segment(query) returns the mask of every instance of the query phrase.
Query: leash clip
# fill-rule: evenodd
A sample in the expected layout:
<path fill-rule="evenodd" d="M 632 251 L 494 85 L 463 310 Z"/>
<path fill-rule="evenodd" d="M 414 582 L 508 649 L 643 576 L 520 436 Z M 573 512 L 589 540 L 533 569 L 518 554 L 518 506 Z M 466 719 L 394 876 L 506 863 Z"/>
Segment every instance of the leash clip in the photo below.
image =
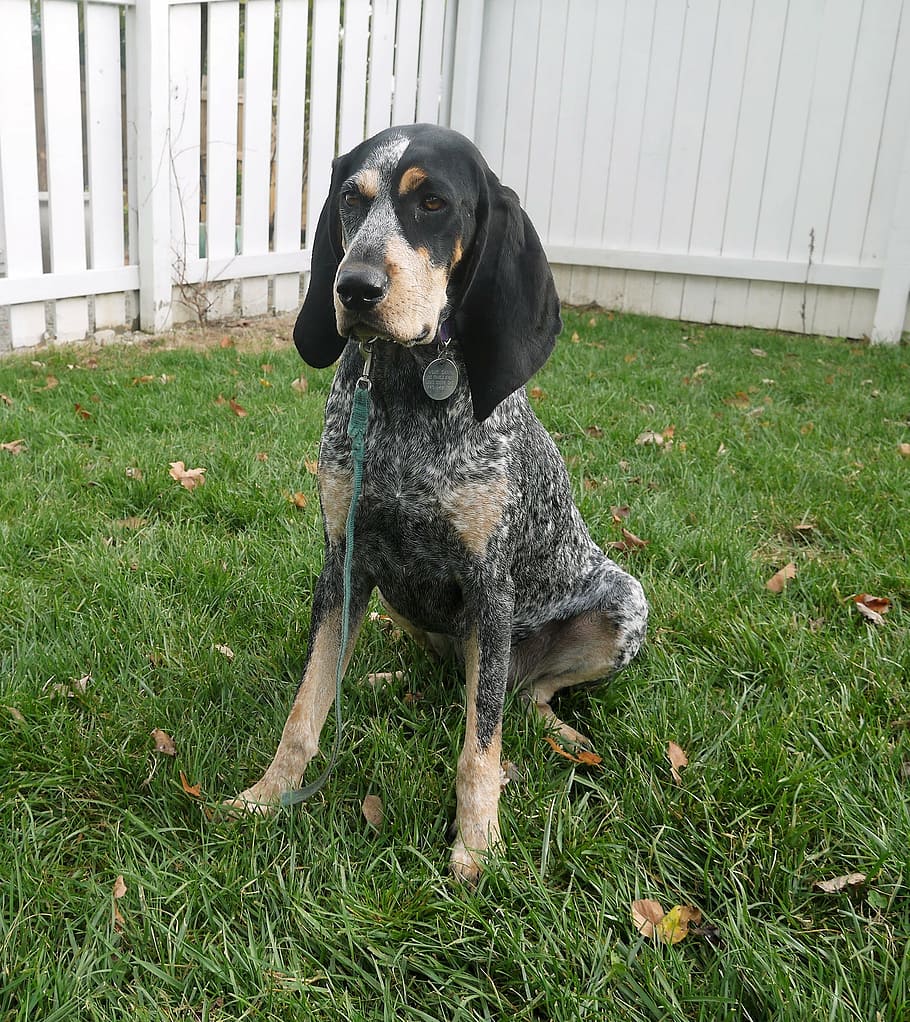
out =
<path fill-rule="evenodd" d="M 357 388 L 363 390 L 370 390 L 372 386 L 370 375 L 372 363 L 373 351 L 373 346 L 377 338 L 373 337 L 359 342 L 359 347 L 360 353 L 364 361 L 363 371 L 356 384 Z"/>

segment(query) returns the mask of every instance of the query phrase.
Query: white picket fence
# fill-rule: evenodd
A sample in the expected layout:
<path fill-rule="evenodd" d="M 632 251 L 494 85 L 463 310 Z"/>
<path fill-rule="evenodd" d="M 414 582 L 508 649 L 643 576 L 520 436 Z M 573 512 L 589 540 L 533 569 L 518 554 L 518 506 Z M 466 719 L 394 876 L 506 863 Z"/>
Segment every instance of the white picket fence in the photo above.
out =
<path fill-rule="evenodd" d="M 387 125 L 421 120 L 450 124 L 474 138 L 502 178 L 519 192 L 547 247 L 564 299 L 691 320 L 755 325 L 894 341 L 910 323 L 910 0 L 343 0 L 0 0 L 0 347 L 29 345 L 49 336 L 62 341 L 137 323 L 152 331 L 184 318 L 290 311 L 297 306 L 333 156 Z"/>

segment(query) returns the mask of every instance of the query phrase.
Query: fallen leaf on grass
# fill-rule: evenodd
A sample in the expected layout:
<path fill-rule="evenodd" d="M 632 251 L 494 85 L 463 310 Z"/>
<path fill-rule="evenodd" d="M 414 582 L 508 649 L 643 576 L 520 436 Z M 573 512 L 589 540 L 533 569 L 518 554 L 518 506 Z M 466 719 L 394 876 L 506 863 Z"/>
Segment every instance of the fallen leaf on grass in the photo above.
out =
<path fill-rule="evenodd" d="M 677 785 L 682 785 L 682 778 L 678 769 L 688 766 L 688 761 L 687 756 L 683 749 L 674 741 L 668 741 L 667 757 L 671 765 L 671 774 L 674 781 Z"/>
<path fill-rule="evenodd" d="M 879 626 L 884 624 L 883 615 L 890 611 L 891 601 L 887 598 L 877 597 L 864 593 L 858 593 L 850 597 L 860 615 L 874 624 Z"/>
<path fill-rule="evenodd" d="M 599 439 L 603 437 L 603 429 L 596 425 L 587 426 L 584 431 L 586 435 L 592 438 Z"/>
<path fill-rule="evenodd" d="M 910 443 L 905 442 L 898 445 L 898 450 L 901 455 L 905 457 L 910 457 Z"/>
<path fill-rule="evenodd" d="M 183 771 L 179 771 L 179 775 L 182 787 L 185 793 L 195 798 L 201 798 L 201 784 L 191 785 Z"/>
<path fill-rule="evenodd" d="M 124 925 L 124 919 L 118 908 L 117 902 L 126 894 L 128 889 L 121 874 L 117 876 L 112 889 L 112 902 L 114 925 L 119 928 Z"/>
<path fill-rule="evenodd" d="M 766 583 L 766 588 L 770 591 L 777 594 L 781 593 L 784 589 L 789 581 L 796 577 L 797 571 L 796 566 L 794 562 L 790 562 L 774 574 Z"/>
<path fill-rule="evenodd" d="M 762 358 L 767 357 L 767 352 L 760 348 L 754 347 L 749 349 L 754 356 Z"/>
<path fill-rule="evenodd" d="M 521 773 L 518 767 L 512 762 L 508 760 L 501 761 L 500 778 L 500 790 L 504 790 L 510 783 L 519 781 Z"/>
<path fill-rule="evenodd" d="M 866 875 L 862 873 L 856 872 L 840 876 L 827 880 L 815 882 L 814 886 L 825 892 L 830 894 L 837 893 L 846 889 L 855 888 L 866 882 Z"/>
<path fill-rule="evenodd" d="M 59 384 L 59 379 L 51 375 L 46 377 L 45 387 L 37 388 L 40 390 L 48 390 L 56 388 Z"/>
<path fill-rule="evenodd" d="M 63 696 L 67 698 L 74 698 L 85 695 L 87 692 L 88 683 L 92 680 L 90 675 L 86 675 L 67 683 L 58 683 L 50 686 L 50 691 L 55 694 Z M 49 687 L 45 684 L 45 688 Z"/>
<path fill-rule="evenodd" d="M 228 402 L 230 408 L 237 417 L 246 417 L 248 413 L 236 400 L 232 398 Z"/>
<path fill-rule="evenodd" d="M 147 523 L 147 519 L 135 516 L 125 518 L 116 520 L 114 524 L 122 528 L 133 530 L 137 530 L 143 528 Z"/>
<path fill-rule="evenodd" d="M 7 406 L 11 407 L 14 403 L 13 399 L 6 394 L 0 393 L 0 401 Z"/>
<path fill-rule="evenodd" d="M 83 419 L 87 420 L 92 418 L 92 414 L 87 410 L 80 404 L 76 403 L 74 409 L 77 415 Z"/>
<path fill-rule="evenodd" d="M 399 670 L 387 672 L 371 672 L 366 675 L 366 683 L 372 687 L 388 685 L 398 682 L 403 681 L 405 677 L 404 671 Z"/>
<path fill-rule="evenodd" d="M 25 448 L 25 439 L 19 439 L 17 440 L 1 443 L 0 444 L 0 449 L 14 455 L 21 454 Z"/>
<path fill-rule="evenodd" d="M 308 379 L 302 375 L 291 382 L 291 387 L 301 394 L 307 393 L 308 387 Z"/>
<path fill-rule="evenodd" d="M 638 435 L 635 441 L 635 445 L 653 445 L 662 446 L 665 441 L 664 435 L 658 432 L 651 430 L 647 430 Z"/>
<path fill-rule="evenodd" d="M 187 489 L 192 490 L 204 484 L 205 480 L 204 475 L 207 469 L 201 468 L 187 469 L 182 461 L 170 463 L 170 468 L 169 475 Z"/>
<path fill-rule="evenodd" d="M 304 492 L 298 491 L 290 495 L 290 501 L 296 508 L 301 509 L 305 508 L 308 503 L 308 496 Z"/>
<path fill-rule="evenodd" d="M 139 481 L 143 480 L 143 474 L 140 468 L 134 467 L 127 467 L 125 470 L 126 477 L 132 479 Z"/>
<path fill-rule="evenodd" d="M 627 529 L 621 528 L 623 540 L 614 541 L 609 544 L 610 548 L 618 551 L 629 552 L 646 547 L 651 542 L 640 538 Z"/>
<path fill-rule="evenodd" d="M 701 923 L 702 917 L 700 910 L 691 906 L 679 905 L 675 906 L 665 913 L 659 902 L 651 899 L 641 899 L 633 902 L 631 908 L 633 923 L 637 931 L 644 937 L 657 937 L 665 943 L 672 944 L 678 943 L 688 935 L 690 924 L 697 926 Z"/>
<path fill-rule="evenodd" d="M 631 512 L 629 506 L 626 505 L 622 506 L 612 506 L 610 510 L 612 521 L 616 524 L 620 524 L 624 518 L 628 518 Z"/>
<path fill-rule="evenodd" d="M 557 741 L 552 736 L 546 735 L 545 739 L 550 746 L 560 755 L 575 763 L 593 766 L 602 764 L 602 758 L 597 754 L 591 751 L 586 750 L 582 750 L 575 754 L 567 750 Z"/>
<path fill-rule="evenodd" d="M 538 386 L 530 388 L 529 395 L 533 400 L 541 400 L 546 398 L 546 394 L 544 390 Z"/>
<path fill-rule="evenodd" d="M 378 832 L 381 828 L 384 820 L 384 810 L 382 800 L 376 795 L 369 794 L 364 797 L 361 808 L 363 816 L 371 827 Z"/>
<path fill-rule="evenodd" d="M 177 752 L 175 743 L 169 734 L 162 730 L 155 728 L 151 733 L 155 746 L 154 751 L 162 755 L 172 756 L 176 756 Z"/>
<path fill-rule="evenodd" d="M 215 644 L 214 649 L 230 660 L 234 659 L 235 655 L 232 649 L 225 644 Z"/>
<path fill-rule="evenodd" d="M 307 473 L 314 475 L 318 473 L 318 460 L 305 459 L 304 464 Z"/>
<path fill-rule="evenodd" d="M 19 709 L 13 706 L 7 705 L 5 708 L 16 722 L 21 724 L 25 722 L 25 718 Z"/>

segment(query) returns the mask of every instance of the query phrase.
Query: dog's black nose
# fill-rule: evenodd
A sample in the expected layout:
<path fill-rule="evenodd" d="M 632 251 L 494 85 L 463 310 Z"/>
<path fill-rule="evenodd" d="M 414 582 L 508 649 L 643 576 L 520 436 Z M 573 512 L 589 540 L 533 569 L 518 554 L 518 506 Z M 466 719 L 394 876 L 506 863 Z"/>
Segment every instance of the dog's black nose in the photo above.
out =
<path fill-rule="evenodd" d="M 340 270 L 336 283 L 336 292 L 342 304 L 346 309 L 354 311 L 365 309 L 376 305 L 386 296 L 390 280 L 382 269 L 364 264 L 354 264 Z"/>

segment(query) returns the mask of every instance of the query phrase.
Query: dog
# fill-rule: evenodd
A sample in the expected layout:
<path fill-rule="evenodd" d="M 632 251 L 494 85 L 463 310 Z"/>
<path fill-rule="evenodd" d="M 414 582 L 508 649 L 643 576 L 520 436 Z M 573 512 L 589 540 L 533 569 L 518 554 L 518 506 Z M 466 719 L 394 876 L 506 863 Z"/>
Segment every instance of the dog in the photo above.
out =
<path fill-rule="evenodd" d="M 266 812 L 301 782 L 334 699 L 336 662 L 344 641 L 345 666 L 374 588 L 394 621 L 431 652 L 455 655 L 466 673 L 466 731 L 456 773 L 457 805 L 450 865 L 457 878 L 473 883 L 499 840 L 502 711 L 506 692 L 515 687 L 565 746 L 590 747 L 589 739 L 556 717 L 550 702 L 559 689 L 611 675 L 635 657 L 645 637 L 648 605 L 640 583 L 605 555 L 591 537 L 573 501 L 568 476 L 557 449 L 530 406 L 523 386 L 548 358 L 562 325 L 556 289 L 541 243 L 515 192 L 502 185 L 471 142 L 453 130 L 426 124 L 388 128 L 334 160 L 330 190 L 315 231 L 309 288 L 293 332 L 301 357 L 314 368 L 339 363 L 326 405 L 317 476 L 324 531 L 324 565 L 314 590 L 306 669 L 274 757 L 262 778 L 232 801 L 237 807 Z M 355 389 L 366 368 L 360 341 L 373 339 L 370 372 L 371 403 L 352 556 L 349 636 L 341 637 L 345 529 L 353 489 L 351 443 L 347 429 Z"/>

